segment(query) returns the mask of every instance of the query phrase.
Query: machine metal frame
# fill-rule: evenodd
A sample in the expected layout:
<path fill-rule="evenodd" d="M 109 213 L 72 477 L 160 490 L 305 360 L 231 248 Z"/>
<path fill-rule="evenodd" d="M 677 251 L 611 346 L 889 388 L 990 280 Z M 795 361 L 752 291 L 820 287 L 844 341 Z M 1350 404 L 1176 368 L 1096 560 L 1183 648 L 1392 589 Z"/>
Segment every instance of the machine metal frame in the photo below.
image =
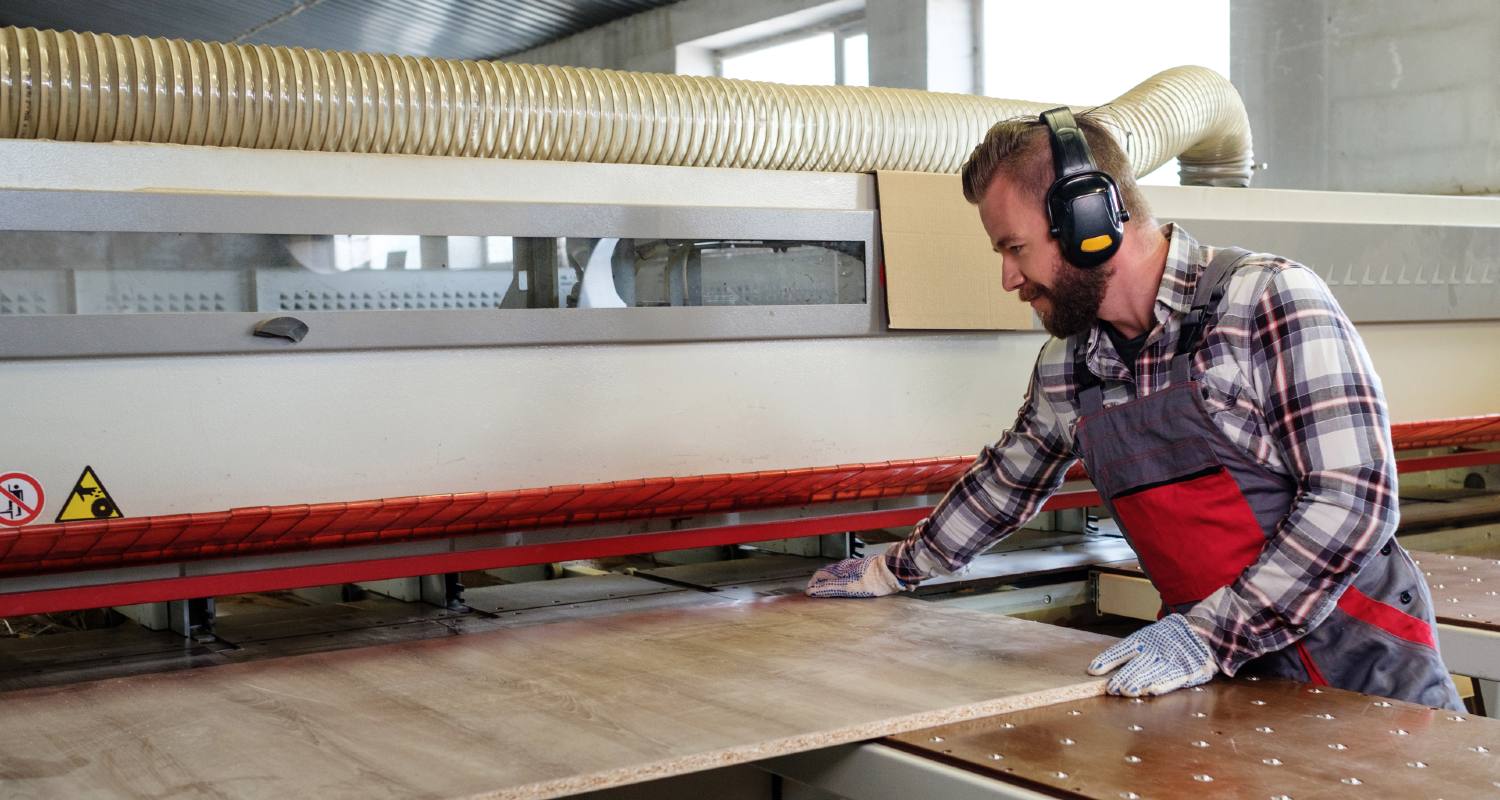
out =
<path fill-rule="evenodd" d="M 1055 797 L 1020 785 L 997 780 L 879 743 L 874 742 L 839 746 L 756 762 L 756 766 L 774 774 L 852 800 L 906 800 L 913 797 L 941 797 L 950 800 L 1040 800 Z"/>

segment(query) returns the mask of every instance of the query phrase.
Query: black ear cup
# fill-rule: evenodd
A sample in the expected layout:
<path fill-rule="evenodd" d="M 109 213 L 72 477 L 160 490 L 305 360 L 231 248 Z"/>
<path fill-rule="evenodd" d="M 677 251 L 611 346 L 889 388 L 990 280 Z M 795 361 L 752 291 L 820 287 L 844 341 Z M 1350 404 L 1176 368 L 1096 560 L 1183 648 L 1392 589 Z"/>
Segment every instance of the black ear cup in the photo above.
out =
<path fill-rule="evenodd" d="M 1060 107 L 1043 113 L 1039 119 L 1047 126 L 1055 168 L 1055 179 L 1046 194 L 1045 202 L 1051 235 L 1058 240 L 1065 260 L 1079 268 L 1094 268 L 1104 263 L 1117 251 L 1123 239 L 1124 223 L 1129 217 L 1114 179 L 1095 165 L 1086 140 L 1068 108 Z"/>

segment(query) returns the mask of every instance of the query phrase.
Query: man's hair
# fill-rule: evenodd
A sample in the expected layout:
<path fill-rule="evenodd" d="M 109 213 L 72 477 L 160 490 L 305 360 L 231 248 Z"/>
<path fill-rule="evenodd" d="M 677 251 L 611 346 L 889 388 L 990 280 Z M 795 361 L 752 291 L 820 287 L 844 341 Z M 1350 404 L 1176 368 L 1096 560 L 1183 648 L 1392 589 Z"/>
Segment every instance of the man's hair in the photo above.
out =
<path fill-rule="evenodd" d="M 1001 121 L 991 127 L 980 144 L 974 149 L 961 170 L 963 193 L 970 203 L 977 204 L 997 175 L 1017 181 L 1035 195 L 1039 205 L 1055 178 L 1055 169 L 1046 127 L 1037 117 L 1021 117 Z M 1150 210 L 1134 178 L 1134 173 L 1122 148 L 1104 125 L 1088 112 L 1075 114 L 1075 120 L 1083 133 L 1097 167 L 1114 178 L 1132 222 L 1144 223 L 1151 219 Z"/>

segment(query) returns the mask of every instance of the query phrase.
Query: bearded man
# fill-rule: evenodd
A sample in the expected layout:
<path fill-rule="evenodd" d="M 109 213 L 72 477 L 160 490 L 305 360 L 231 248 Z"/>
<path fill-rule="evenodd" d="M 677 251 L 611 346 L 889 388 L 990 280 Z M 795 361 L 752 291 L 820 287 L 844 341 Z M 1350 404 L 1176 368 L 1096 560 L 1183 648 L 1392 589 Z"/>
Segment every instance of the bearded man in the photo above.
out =
<path fill-rule="evenodd" d="M 952 573 L 1033 518 L 1079 458 L 1163 599 L 1163 616 L 1105 651 L 1088 666 L 1093 675 L 1113 672 L 1106 689 L 1119 695 L 1159 694 L 1209 681 L 1217 673 L 1278 676 L 1457 710 L 1463 708 L 1436 648 L 1433 606 L 1423 575 L 1394 537 L 1398 519 L 1396 469 L 1383 390 L 1360 337 L 1323 282 L 1310 269 L 1284 258 L 1200 244 L 1183 227 L 1154 221 L 1117 142 L 1100 122 L 1064 108 L 994 125 L 963 167 L 962 186 L 1002 262 L 1004 287 L 1031 305 L 1052 337 L 1043 345 L 1015 424 L 980 457 L 909 537 L 880 555 L 845 560 L 816 572 L 806 592 L 814 597 L 875 597 L 909 589 L 930 576 Z"/>

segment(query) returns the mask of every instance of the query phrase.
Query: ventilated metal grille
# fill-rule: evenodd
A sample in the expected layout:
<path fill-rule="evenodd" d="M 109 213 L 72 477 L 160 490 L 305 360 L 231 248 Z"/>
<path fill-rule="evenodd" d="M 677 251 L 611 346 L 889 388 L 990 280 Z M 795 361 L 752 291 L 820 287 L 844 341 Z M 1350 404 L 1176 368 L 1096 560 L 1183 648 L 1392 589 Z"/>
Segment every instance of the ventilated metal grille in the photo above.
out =
<path fill-rule="evenodd" d="M 240 271 L 175 270 L 81 270 L 73 272 L 78 313 L 91 314 L 212 312 L 251 311 L 245 289 L 246 278 Z"/>
<path fill-rule="evenodd" d="M 68 285 L 68 277 L 65 273 L 48 270 L 0 270 L 0 316 L 47 314 L 65 314 L 72 310 L 72 293 Z"/>
<path fill-rule="evenodd" d="M 302 310 L 449 309 L 498 309 L 512 280 L 510 271 L 484 271 L 456 272 L 444 270 L 388 271 L 352 272 L 328 276 L 298 271 L 259 271 L 256 276 L 257 308 L 263 310 L 298 311 Z"/>

